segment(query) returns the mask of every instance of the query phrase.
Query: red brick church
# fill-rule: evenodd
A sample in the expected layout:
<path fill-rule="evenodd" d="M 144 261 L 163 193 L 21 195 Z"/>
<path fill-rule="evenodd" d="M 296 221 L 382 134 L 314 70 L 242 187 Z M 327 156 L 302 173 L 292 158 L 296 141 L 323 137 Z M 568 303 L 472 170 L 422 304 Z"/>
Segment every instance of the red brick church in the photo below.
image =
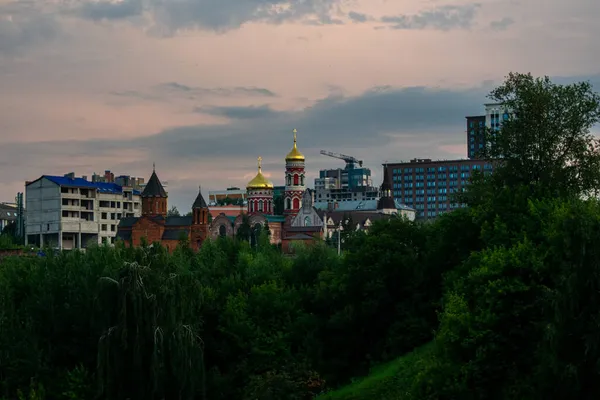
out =
<path fill-rule="evenodd" d="M 149 180 L 141 195 L 142 199 L 142 217 L 123 217 L 118 224 L 117 238 L 133 246 L 139 246 L 144 236 L 148 243 L 159 242 L 171 251 L 175 249 L 181 239 L 186 239 L 190 241 L 190 246 L 197 251 L 208 235 L 209 226 L 208 221 L 208 207 L 200 191 L 192 207 L 192 216 L 167 216 L 168 202 L 168 196 L 154 170 Z"/>

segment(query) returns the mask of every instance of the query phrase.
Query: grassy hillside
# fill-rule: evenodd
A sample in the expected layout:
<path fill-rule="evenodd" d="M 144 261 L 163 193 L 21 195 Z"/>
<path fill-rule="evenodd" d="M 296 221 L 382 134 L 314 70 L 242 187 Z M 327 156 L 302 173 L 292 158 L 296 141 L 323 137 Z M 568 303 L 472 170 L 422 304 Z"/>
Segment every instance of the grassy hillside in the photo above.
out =
<path fill-rule="evenodd" d="M 411 388 L 414 376 L 418 371 L 417 365 L 430 354 L 433 344 L 428 344 L 391 362 L 374 367 L 369 375 L 335 391 L 319 396 L 317 400 L 370 400 L 374 399 L 383 400 L 406 400 L 411 399 L 410 388 Z"/>

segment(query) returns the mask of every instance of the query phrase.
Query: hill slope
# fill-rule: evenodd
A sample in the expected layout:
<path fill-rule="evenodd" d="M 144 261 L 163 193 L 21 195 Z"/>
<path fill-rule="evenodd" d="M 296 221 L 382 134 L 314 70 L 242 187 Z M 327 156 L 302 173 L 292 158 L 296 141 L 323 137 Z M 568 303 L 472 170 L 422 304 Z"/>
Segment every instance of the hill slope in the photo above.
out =
<path fill-rule="evenodd" d="M 426 357 L 431 353 L 433 345 L 430 343 L 415 350 L 391 362 L 374 367 L 369 375 L 354 382 L 335 391 L 329 392 L 318 397 L 317 400 L 407 400 L 411 399 L 410 389 L 412 385 L 414 377 L 419 370 L 415 366 L 419 361 Z"/>

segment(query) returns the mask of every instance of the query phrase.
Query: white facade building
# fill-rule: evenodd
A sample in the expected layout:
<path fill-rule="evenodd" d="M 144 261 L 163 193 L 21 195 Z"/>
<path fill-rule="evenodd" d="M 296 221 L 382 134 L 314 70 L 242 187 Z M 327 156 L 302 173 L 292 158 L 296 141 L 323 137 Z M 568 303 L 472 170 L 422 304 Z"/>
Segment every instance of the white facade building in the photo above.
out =
<path fill-rule="evenodd" d="M 485 109 L 485 124 L 487 128 L 490 128 L 495 130 L 499 130 L 502 122 L 508 120 L 510 113 L 505 106 L 501 103 L 489 103 L 484 105 Z"/>
<path fill-rule="evenodd" d="M 26 184 L 25 202 L 28 215 L 25 227 L 25 239 L 27 244 L 46 245 L 64 249 L 84 248 L 91 244 L 114 243 L 119 221 L 122 217 L 141 217 L 141 199 L 139 191 L 112 183 L 93 182 L 67 175 L 63 177 L 46 175 Z"/>

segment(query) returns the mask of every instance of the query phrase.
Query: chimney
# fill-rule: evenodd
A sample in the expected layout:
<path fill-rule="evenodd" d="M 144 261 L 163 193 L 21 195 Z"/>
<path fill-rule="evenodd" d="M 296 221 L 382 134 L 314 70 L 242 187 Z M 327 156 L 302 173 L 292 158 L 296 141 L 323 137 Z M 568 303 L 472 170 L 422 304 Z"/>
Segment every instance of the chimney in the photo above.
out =
<path fill-rule="evenodd" d="M 74 172 L 71 172 L 66 174 L 65 173 L 64 177 L 72 180 L 75 179 L 75 175 Z"/>

